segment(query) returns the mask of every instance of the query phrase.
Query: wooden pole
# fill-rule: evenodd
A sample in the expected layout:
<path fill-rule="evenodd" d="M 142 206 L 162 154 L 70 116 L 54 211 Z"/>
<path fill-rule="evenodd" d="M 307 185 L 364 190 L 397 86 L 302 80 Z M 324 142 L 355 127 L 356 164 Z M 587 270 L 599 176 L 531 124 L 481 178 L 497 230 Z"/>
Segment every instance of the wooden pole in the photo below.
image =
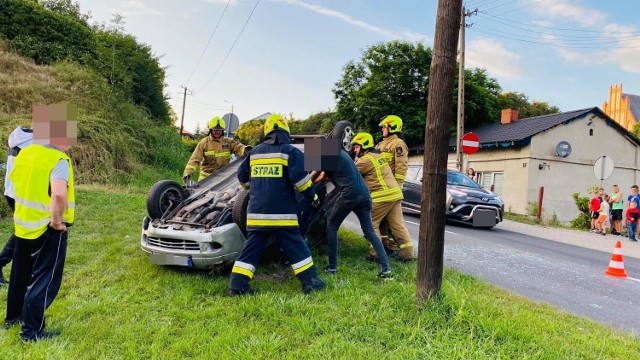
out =
<path fill-rule="evenodd" d="M 438 294 L 441 287 L 443 268 L 447 166 L 450 121 L 453 114 L 453 94 L 456 65 L 456 53 L 458 38 L 458 30 L 462 8 L 462 0 L 439 0 L 437 13 L 433 55 L 430 70 L 425 142 L 425 149 L 433 149 L 430 156 L 424 156 L 423 165 L 424 171 L 418 253 L 418 265 L 416 295 L 417 301 L 423 301 Z"/>
<path fill-rule="evenodd" d="M 542 211 L 543 202 L 544 192 L 544 187 L 541 186 L 539 189 L 538 204 L 537 214 L 537 218 L 540 222 L 541 221 Z"/>

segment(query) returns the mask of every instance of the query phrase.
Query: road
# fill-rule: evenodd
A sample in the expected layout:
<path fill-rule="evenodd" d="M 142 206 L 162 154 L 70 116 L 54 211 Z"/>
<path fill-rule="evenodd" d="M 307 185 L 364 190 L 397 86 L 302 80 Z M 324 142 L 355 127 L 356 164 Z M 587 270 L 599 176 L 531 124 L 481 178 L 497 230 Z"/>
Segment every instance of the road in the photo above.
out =
<path fill-rule="evenodd" d="M 455 268 L 462 272 L 482 279 L 487 282 L 536 301 L 544 302 L 561 309 L 637 335 L 640 333 L 640 281 L 632 277 L 640 277 L 640 259 L 625 256 L 625 269 L 631 279 L 612 278 L 604 275 L 611 257 L 611 253 L 551 240 L 546 236 L 544 228 L 540 228 L 538 237 L 503 228 L 500 224 L 491 230 L 476 229 L 462 225 L 447 225 L 445 235 L 445 266 Z M 419 221 L 417 216 L 405 214 L 405 222 L 417 248 Z M 360 230 L 357 218 L 352 214 L 346 220 L 348 228 Z M 619 238 L 624 241 L 623 246 L 640 246 Z M 600 235 L 586 234 L 595 237 Z M 611 236 L 606 237 L 612 242 Z"/>

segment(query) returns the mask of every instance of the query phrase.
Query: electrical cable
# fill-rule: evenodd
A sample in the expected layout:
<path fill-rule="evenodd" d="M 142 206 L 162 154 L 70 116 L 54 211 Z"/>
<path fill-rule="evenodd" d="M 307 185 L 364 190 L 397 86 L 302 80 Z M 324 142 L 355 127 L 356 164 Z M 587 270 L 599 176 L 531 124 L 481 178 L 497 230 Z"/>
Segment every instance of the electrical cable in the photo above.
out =
<path fill-rule="evenodd" d="M 227 0 L 227 2 L 220 17 L 217 22 L 208 40 L 206 45 L 193 69 L 186 82 L 186 84 L 188 84 L 198 66 L 202 59 L 215 33 L 228 7 L 231 0 Z"/>
<path fill-rule="evenodd" d="M 201 91 L 208 86 L 208 85 L 215 77 L 227 59 L 243 32 L 250 20 L 257 7 L 261 0 L 257 0 L 256 3 L 253 8 L 241 30 L 231 47 L 214 73 L 211 77 L 198 91 L 199 92 Z"/>

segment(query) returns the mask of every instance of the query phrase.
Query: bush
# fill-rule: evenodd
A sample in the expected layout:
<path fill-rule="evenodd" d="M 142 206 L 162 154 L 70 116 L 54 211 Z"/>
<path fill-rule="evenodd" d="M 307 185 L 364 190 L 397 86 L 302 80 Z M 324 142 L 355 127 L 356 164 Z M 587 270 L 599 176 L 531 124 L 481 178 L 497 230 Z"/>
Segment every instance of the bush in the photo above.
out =
<path fill-rule="evenodd" d="M 585 197 L 580 197 L 580 193 L 573 193 L 572 196 L 577 207 L 580 213 L 577 218 L 571 221 L 571 227 L 575 228 L 584 229 L 589 229 L 591 221 L 590 214 L 589 198 Z"/>

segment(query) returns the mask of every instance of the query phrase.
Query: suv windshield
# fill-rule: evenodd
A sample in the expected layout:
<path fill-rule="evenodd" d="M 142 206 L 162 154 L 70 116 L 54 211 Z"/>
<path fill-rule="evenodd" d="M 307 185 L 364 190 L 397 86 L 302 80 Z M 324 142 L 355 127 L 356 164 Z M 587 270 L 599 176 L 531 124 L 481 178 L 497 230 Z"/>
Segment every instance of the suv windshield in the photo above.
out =
<path fill-rule="evenodd" d="M 480 188 L 480 186 L 470 178 L 467 176 L 461 173 L 457 172 L 448 172 L 447 177 L 447 184 L 452 185 L 469 187 L 474 188 Z"/>

